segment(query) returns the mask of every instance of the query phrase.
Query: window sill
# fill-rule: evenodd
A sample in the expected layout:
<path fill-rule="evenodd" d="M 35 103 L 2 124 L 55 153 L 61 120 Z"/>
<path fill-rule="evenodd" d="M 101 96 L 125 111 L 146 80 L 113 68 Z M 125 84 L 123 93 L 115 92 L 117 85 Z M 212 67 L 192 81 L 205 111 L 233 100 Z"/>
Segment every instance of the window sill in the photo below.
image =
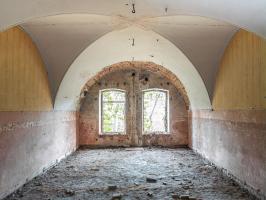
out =
<path fill-rule="evenodd" d="M 145 132 L 143 133 L 141 134 L 143 135 L 171 135 L 171 132 Z"/>
<path fill-rule="evenodd" d="M 127 134 L 125 133 L 99 133 L 99 137 L 103 137 L 114 136 L 127 136 Z"/>

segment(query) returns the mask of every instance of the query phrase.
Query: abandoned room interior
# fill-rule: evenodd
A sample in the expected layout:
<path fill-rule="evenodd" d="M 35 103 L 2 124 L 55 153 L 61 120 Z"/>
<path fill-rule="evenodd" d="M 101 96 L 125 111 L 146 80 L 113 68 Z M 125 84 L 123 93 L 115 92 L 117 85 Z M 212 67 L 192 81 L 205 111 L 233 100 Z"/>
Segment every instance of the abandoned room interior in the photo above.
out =
<path fill-rule="evenodd" d="M 266 0 L 260 0 L 214 0 L 37 0 L 0 0 L 0 199 L 7 200 L 59 199 L 124 200 L 144 199 L 173 200 L 188 199 L 193 200 L 266 200 Z"/>

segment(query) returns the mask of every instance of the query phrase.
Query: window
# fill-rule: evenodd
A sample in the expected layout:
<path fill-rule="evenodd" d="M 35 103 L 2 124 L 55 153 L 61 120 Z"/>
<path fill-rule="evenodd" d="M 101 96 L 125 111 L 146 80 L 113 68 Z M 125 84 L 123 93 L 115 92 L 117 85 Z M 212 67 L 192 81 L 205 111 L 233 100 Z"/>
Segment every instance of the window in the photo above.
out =
<path fill-rule="evenodd" d="M 169 116 L 168 107 L 169 103 L 168 92 L 167 90 L 157 89 L 149 89 L 143 91 L 143 112 L 142 110 L 143 115 L 142 119 L 143 132 L 144 134 L 149 133 L 168 133 L 169 129 Z"/>
<path fill-rule="evenodd" d="M 121 134 L 125 133 L 125 103 L 126 95 L 125 91 L 117 89 L 107 89 L 105 90 L 101 90 L 100 93 L 100 115 L 99 115 L 101 119 L 100 120 L 101 134 Z"/>

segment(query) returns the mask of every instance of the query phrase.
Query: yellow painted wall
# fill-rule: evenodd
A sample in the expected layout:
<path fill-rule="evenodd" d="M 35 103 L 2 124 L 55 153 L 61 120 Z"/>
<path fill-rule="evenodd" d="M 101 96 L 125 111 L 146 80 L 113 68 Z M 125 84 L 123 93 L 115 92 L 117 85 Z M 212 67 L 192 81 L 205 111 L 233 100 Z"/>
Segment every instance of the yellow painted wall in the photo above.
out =
<path fill-rule="evenodd" d="M 0 33 L 0 111 L 47 111 L 52 110 L 52 102 L 47 75 L 43 62 L 36 47 L 29 36 L 22 30 L 18 27 L 16 27 Z"/>
<path fill-rule="evenodd" d="M 220 65 L 216 80 L 213 101 L 213 108 L 217 110 L 232 110 L 236 109 L 240 110 L 245 109 L 245 110 L 254 109 L 260 110 L 266 108 L 266 40 L 259 37 L 252 33 L 243 30 L 239 30 L 232 39 L 225 52 Z"/>

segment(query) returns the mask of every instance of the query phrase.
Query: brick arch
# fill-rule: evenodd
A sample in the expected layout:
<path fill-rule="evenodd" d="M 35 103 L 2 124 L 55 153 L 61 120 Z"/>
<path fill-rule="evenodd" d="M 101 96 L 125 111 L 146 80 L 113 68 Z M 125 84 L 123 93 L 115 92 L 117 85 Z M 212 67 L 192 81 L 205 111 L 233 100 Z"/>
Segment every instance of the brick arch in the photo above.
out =
<path fill-rule="evenodd" d="M 183 85 L 176 75 L 169 70 L 162 66 L 154 63 L 152 62 L 132 61 L 123 61 L 125 62 L 121 62 L 113 64 L 109 66 L 104 67 L 101 71 L 96 74 L 96 75 L 89 79 L 82 89 L 80 94 L 79 107 L 82 103 L 82 101 L 85 96 L 84 93 L 89 90 L 90 86 L 91 87 L 98 82 L 106 75 L 109 73 L 114 72 L 121 70 L 134 69 L 141 69 L 148 70 L 154 73 L 159 74 L 163 77 L 165 78 L 175 86 L 182 96 L 185 102 L 187 109 L 190 107 L 190 102 L 187 94 L 185 89 Z"/>

